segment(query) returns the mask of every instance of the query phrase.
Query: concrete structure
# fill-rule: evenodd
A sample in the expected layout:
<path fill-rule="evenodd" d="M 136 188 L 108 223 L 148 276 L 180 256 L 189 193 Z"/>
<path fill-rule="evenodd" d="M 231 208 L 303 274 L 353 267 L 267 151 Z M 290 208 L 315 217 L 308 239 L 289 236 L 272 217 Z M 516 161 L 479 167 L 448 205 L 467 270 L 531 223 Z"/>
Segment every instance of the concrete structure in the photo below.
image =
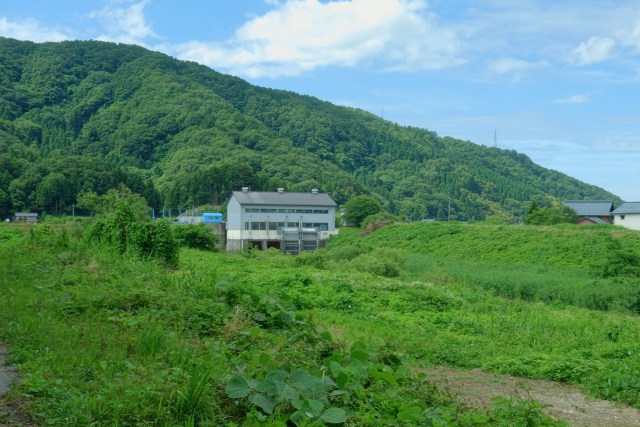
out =
<path fill-rule="evenodd" d="M 227 251 L 239 251 L 252 246 L 260 249 L 275 248 L 288 253 L 296 254 L 322 247 L 329 236 L 337 233 L 335 227 L 335 215 L 336 203 L 326 194 L 314 189 L 309 193 L 288 193 L 281 189 L 276 192 L 254 192 L 245 187 L 240 191 L 233 191 L 227 206 Z"/>
<path fill-rule="evenodd" d="M 609 200 L 569 200 L 564 202 L 565 205 L 575 210 L 580 219 L 575 223 L 579 225 L 585 225 L 611 223 L 612 221 L 613 202 Z"/>
<path fill-rule="evenodd" d="M 13 218 L 13 222 L 18 222 L 29 223 L 33 224 L 38 222 L 38 214 L 36 213 L 30 213 L 16 212 Z"/>
<path fill-rule="evenodd" d="M 636 230 L 640 230 L 640 202 L 628 202 L 624 203 L 612 212 L 614 224 L 622 226 L 631 229 Z"/>

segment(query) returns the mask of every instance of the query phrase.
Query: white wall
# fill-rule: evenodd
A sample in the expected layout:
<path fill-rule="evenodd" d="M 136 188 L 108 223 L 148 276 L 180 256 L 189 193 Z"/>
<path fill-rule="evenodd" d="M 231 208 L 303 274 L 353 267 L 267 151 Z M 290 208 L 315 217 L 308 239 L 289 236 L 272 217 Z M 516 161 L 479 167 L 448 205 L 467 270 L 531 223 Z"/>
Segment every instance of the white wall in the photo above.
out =
<path fill-rule="evenodd" d="M 640 230 L 640 214 L 627 214 L 623 215 L 617 214 L 614 217 L 614 224 L 617 225 L 623 226 L 623 227 L 635 230 Z M 624 216 L 624 219 L 621 218 Z"/>
<path fill-rule="evenodd" d="M 237 199 L 233 195 L 228 202 L 227 211 L 227 230 L 242 230 L 242 209 Z"/>

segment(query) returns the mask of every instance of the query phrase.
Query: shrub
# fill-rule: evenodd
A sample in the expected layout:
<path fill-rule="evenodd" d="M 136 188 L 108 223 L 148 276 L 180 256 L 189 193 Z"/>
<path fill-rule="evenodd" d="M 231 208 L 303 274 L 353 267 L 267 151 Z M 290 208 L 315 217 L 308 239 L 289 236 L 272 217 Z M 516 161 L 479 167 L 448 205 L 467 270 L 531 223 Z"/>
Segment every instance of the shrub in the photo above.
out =
<path fill-rule="evenodd" d="M 370 273 L 386 277 L 395 277 L 399 276 L 405 261 L 405 256 L 400 250 L 389 248 L 376 248 L 370 253 L 360 255 L 352 260 L 351 264 L 356 270 Z"/>
<path fill-rule="evenodd" d="M 180 246 L 203 250 L 214 251 L 218 250 L 216 246 L 219 241 L 217 237 L 213 235 L 211 228 L 204 224 L 199 224 L 197 225 L 183 225 L 175 226 L 173 230 L 176 238 Z"/>
<path fill-rule="evenodd" d="M 399 221 L 402 219 L 394 215 L 385 212 L 381 212 L 366 217 L 361 224 L 364 229 L 361 234 L 363 236 L 368 234 L 376 230 Z"/>
<path fill-rule="evenodd" d="M 85 237 L 88 241 L 107 246 L 121 254 L 130 253 L 145 258 L 155 258 L 160 260 L 169 267 L 174 267 L 178 265 L 179 246 L 167 221 L 148 222 L 144 221 L 136 221 L 133 212 L 127 203 L 118 199 L 114 212 L 97 219 L 85 232 Z"/>

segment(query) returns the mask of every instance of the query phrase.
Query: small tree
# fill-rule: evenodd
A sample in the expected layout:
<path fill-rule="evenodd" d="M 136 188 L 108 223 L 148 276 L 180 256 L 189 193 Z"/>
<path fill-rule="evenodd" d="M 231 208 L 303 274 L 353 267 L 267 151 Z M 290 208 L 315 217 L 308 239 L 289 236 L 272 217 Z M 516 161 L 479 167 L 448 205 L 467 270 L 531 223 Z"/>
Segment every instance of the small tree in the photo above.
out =
<path fill-rule="evenodd" d="M 106 194 L 99 196 L 93 191 L 78 194 L 77 207 L 87 211 L 92 215 L 104 215 L 116 211 L 116 201 L 125 201 L 128 205 L 135 219 L 140 220 L 145 220 L 149 218 L 151 209 L 147 204 L 146 200 L 140 195 L 133 192 L 123 184 L 119 184 L 118 188 L 109 190 Z"/>
<path fill-rule="evenodd" d="M 558 208 L 540 208 L 532 209 L 525 219 L 526 224 L 535 225 L 551 225 L 565 223 L 575 223 L 579 217 L 573 209 L 567 206 L 563 206 Z"/>
<path fill-rule="evenodd" d="M 382 212 L 383 209 L 380 203 L 372 197 L 368 195 L 362 195 L 351 198 L 344 205 L 345 212 L 343 217 L 347 224 L 352 224 L 359 227 L 366 217 Z"/>

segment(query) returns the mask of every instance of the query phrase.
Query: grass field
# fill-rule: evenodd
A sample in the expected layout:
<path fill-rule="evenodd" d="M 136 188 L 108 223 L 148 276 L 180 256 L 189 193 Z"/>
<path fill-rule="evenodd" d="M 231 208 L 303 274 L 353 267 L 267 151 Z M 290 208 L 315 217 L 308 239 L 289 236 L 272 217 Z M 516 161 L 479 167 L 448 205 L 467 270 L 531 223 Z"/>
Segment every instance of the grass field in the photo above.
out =
<path fill-rule="evenodd" d="M 591 395 L 640 407 L 640 319 L 637 314 L 639 235 L 616 228 L 542 228 L 452 224 L 417 224 L 389 226 L 361 238 L 358 230 L 344 230 L 324 251 L 293 257 L 270 251 L 231 255 L 182 248 L 178 268 L 168 269 L 154 261 L 111 253 L 81 240 L 82 224 L 20 230 L 4 224 L 0 229 L 0 338 L 12 349 L 8 360 L 19 367 L 24 380 L 8 397 L 21 401 L 36 422 L 45 425 L 419 425 L 561 425 L 544 415 L 535 402 L 519 400 L 484 411 L 462 407 L 416 372 L 435 364 L 574 383 Z"/>

